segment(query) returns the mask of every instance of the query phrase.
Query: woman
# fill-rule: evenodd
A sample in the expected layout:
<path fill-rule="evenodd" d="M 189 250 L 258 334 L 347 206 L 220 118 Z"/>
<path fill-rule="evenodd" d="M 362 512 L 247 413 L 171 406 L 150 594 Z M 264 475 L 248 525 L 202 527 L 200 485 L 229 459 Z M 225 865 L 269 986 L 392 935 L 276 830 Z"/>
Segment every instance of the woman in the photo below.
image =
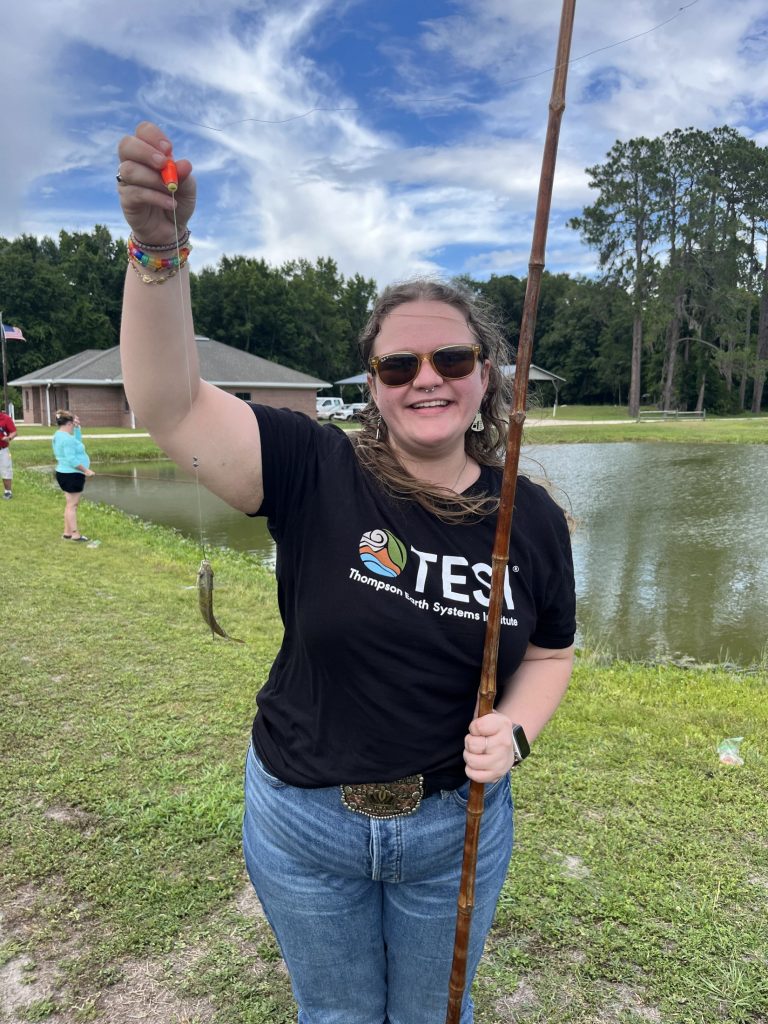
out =
<path fill-rule="evenodd" d="M 513 842 L 509 771 L 547 722 L 565 693 L 573 660 L 574 599 L 569 537 L 564 515 L 541 488 L 519 479 L 499 654 L 498 697 L 494 713 L 475 718 L 500 480 L 499 455 L 506 431 L 502 336 L 465 296 L 450 286 L 421 281 L 386 290 L 377 303 L 360 343 L 372 398 L 357 442 L 296 412 L 249 405 L 200 380 L 185 267 L 166 259 L 175 249 L 173 202 L 159 176 L 172 147 L 158 127 L 145 123 L 120 143 L 119 194 L 133 236 L 123 309 L 122 354 L 126 392 L 139 420 L 182 468 L 195 462 L 202 483 L 244 513 L 265 516 L 278 546 L 278 598 L 285 627 L 283 643 L 260 695 L 247 758 L 243 841 L 247 869 L 284 954 L 303 1024 L 443 1024 L 446 1010 L 469 778 L 486 785 L 462 1024 L 474 1019 L 469 989 L 504 880 Z M 190 162 L 181 159 L 175 213 L 185 247 L 195 194 Z"/>
<path fill-rule="evenodd" d="M 89 538 L 79 532 L 77 520 L 77 509 L 84 487 L 86 477 L 94 476 L 94 471 L 90 469 L 90 461 L 82 441 L 81 430 L 79 418 L 68 410 L 58 410 L 56 414 L 58 429 L 54 434 L 52 440 L 53 453 L 56 459 L 56 480 L 65 495 L 64 528 L 62 539 L 77 542 L 88 542 Z"/>

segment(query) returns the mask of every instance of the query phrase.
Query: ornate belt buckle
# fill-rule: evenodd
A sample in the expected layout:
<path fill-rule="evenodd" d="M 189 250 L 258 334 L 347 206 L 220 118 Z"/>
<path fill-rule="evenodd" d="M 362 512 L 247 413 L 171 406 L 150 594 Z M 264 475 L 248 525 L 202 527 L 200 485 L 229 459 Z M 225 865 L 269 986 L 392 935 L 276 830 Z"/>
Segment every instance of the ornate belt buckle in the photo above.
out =
<path fill-rule="evenodd" d="M 413 814 L 419 807 L 424 794 L 424 780 L 421 773 L 390 782 L 340 785 L 341 799 L 344 806 L 351 811 L 379 819 L 393 818 Z"/>

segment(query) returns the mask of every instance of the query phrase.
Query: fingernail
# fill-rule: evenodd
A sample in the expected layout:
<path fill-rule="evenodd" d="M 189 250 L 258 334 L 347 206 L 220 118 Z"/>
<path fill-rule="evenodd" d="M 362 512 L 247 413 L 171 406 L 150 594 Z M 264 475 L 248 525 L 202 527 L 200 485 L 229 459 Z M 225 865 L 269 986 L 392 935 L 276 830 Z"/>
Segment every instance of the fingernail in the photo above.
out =
<path fill-rule="evenodd" d="M 155 166 L 159 167 L 163 167 L 167 161 L 167 157 L 161 153 L 153 153 L 151 157 L 152 162 Z"/>

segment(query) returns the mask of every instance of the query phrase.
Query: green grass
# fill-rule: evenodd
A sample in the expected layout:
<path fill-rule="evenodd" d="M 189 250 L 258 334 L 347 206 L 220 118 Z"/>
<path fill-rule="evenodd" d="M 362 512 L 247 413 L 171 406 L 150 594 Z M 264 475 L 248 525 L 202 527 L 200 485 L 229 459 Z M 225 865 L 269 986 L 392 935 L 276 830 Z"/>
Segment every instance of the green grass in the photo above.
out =
<path fill-rule="evenodd" d="M 146 431 L 120 427 L 86 427 L 81 428 L 83 435 L 86 439 L 93 436 L 118 434 L 127 437 L 138 437 Z M 57 428 L 56 426 L 44 426 L 31 424 L 27 425 L 17 419 L 16 422 L 20 435 L 25 437 L 50 438 Z"/>
<path fill-rule="evenodd" d="M 176 535 L 84 501 L 80 516 L 85 532 L 102 540 L 97 550 L 61 542 L 62 496 L 36 473 L 20 471 L 13 502 L 2 503 L 4 609 L 0 736 L 0 888 L 0 980 L 16 975 L 30 996 L 16 1011 L 18 1020 L 135 1021 L 145 1005 L 166 1006 L 165 1020 L 230 1024 L 289 1024 L 296 1016 L 279 953 L 263 919 L 253 912 L 239 848 L 242 765 L 257 691 L 280 644 L 273 576 L 244 556 L 223 551 L 215 556 L 217 617 L 245 646 L 212 640 L 200 620 L 194 588 L 199 550 Z M 562 708 L 515 779 L 517 849 L 476 986 L 477 1024 L 643 1024 L 764 1024 L 768 1017 L 768 842 L 768 682 L 766 674 L 601 662 L 582 656 Z M 715 751 L 721 738 L 744 735 L 742 768 L 722 766 Z"/>
<path fill-rule="evenodd" d="M 705 420 L 683 420 L 649 421 L 609 424 L 597 421 L 571 425 L 547 426 L 526 426 L 525 436 L 531 444 L 562 443 L 659 442 L 671 442 L 695 444 L 729 443 L 740 444 L 768 444 L 768 417 L 750 418 L 720 418 L 709 417 Z"/>
<path fill-rule="evenodd" d="M 562 420 L 576 420 L 588 422 L 598 422 L 608 420 L 624 420 L 629 418 L 626 406 L 615 406 L 579 405 L 559 404 L 555 418 Z M 553 406 L 542 403 L 540 396 L 534 396 L 534 405 L 530 410 L 529 415 L 538 419 L 553 419 Z"/>
<path fill-rule="evenodd" d="M 167 458 L 151 438 L 133 435 L 127 433 L 121 438 L 97 438 L 86 437 L 84 441 L 89 456 L 96 469 L 99 462 L 162 459 Z M 49 429 L 45 435 L 39 435 L 39 440 L 13 442 L 11 448 L 14 468 L 28 468 L 38 466 L 52 467 L 54 462 L 50 441 L 51 433 Z"/>

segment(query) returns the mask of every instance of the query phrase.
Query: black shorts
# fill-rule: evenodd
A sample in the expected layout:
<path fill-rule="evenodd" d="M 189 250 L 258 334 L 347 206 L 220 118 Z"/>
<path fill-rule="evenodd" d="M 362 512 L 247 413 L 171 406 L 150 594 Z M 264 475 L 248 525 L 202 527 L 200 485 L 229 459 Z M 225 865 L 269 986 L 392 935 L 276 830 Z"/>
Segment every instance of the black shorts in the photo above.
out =
<path fill-rule="evenodd" d="M 67 493 L 79 493 L 83 491 L 86 478 L 84 474 L 79 472 L 63 473 L 56 471 L 56 479 L 60 488 Z"/>

